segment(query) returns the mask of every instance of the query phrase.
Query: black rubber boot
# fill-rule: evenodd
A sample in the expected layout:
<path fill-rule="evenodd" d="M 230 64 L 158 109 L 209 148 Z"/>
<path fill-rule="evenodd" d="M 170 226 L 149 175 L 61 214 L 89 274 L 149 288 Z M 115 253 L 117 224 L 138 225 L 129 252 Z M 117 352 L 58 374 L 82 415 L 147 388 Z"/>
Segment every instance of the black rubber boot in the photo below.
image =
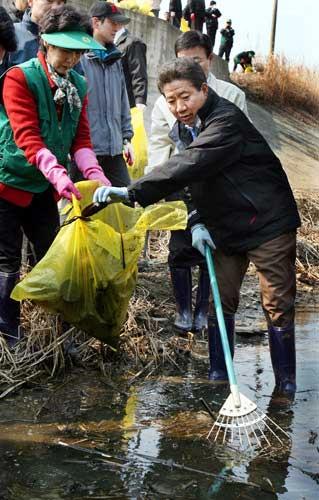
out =
<path fill-rule="evenodd" d="M 280 392 L 293 395 L 296 390 L 296 364 L 295 341 L 295 331 L 294 324 L 287 327 L 279 327 L 271 326 L 268 328 L 270 353 L 275 379 L 276 387 Z"/>
<path fill-rule="evenodd" d="M 196 300 L 194 315 L 193 326 L 193 331 L 201 331 L 208 328 L 208 309 L 209 303 L 210 285 L 210 281 L 208 272 L 207 268 L 201 269 L 200 270 L 198 285 Z"/>
<path fill-rule="evenodd" d="M 217 319 L 215 316 L 208 316 L 208 340 L 210 364 L 209 374 L 208 376 L 209 380 L 225 382 L 228 382 L 228 377 L 219 329 Z M 232 359 L 234 355 L 234 342 L 235 320 L 235 316 L 225 314 L 224 317 Z"/>
<path fill-rule="evenodd" d="M 0 332 L 5 334 L 5 338 L 9 346 L 12 347 L 16 344 L 19 339 L 20 303 L 10 298 L 10 295 L 19 278 L 19 273 L 10 273 L 0 272 Z"/>
<path fill-rule="evenodd" d="M 174 326 L 180 330 L 184 331 L 190 331 L 192 328 L 192 283 L 191 268 L 179 268 L 171 267 L 170 270 L 173 289 L 176 305 L 176 315 L 174 323 Z"/>

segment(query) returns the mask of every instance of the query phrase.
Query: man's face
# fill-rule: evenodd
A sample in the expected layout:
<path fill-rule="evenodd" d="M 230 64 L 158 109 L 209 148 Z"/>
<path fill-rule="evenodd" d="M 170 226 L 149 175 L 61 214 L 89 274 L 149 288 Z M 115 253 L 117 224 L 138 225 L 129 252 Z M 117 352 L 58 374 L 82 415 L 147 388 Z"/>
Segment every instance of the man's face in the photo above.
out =
<path fill-rule="evenodd" d="M 185 49 L 178 52 L 177 55 L 178 58 L 183 57 L 189 57 L 191 58 L 201 66 L 207 78 L 210 69 L 212 58 L 212 53 L 211 55 L 207 57 L 206 50 L 202 47 L 195 47 L 193 48 Z"/>
<path fill-rule="evenodd" d="M 117 31 L 118 31 L 124 26 L 119 23 L 115 22 L 108 18 L 105 18 L 103 21 L 96 17 L 92 17 L 92 23 L 94 32 L 94 36 L 100 43 L 105 44 L 114 42 L 115 35 Z"/>
<path fill-rule="evenodd" d="M 163 92 L 170 110 L 179 122 L 192 126 L 195 122 L 198 111 L 204 104 L 206 100 L 208 92 L 208 87 L 206 83 L 202 84 L 202 88 L 198 91 L 189 80 L 174 80 L 173 82 L 165 84 L 163 88 Z"/>
<path fill-rule="evenodd" d="M 42 17 L 46 15 L 49 11 L 50 9 L 58 6 L 64 4 L 66 0 L 28 0 L 28 5 L 31 9 L 31 20 L 36 23 L 38 23 Z"/>

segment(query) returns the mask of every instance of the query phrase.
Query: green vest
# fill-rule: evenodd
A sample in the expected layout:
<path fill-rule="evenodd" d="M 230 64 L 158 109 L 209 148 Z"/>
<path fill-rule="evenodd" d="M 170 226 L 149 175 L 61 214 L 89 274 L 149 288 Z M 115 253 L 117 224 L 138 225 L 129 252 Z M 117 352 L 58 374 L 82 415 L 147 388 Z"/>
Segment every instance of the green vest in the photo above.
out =
<path fill-rule="evenodd" d="M 68 157 L 78 126 L 81 110 L 73 108 L 72 113 L 66 100 L 63 106 L 62 118 L 59 122 L 51 89 L 45 72 L 39 60 L 35 58 L 17 66 L 23 70 L 28 87 L 36 98 L 41 136 L 46 146 L 57 158 L 59 164 L 68 168 Z M 46 190 L 49 183 L 38 169 L 27 161 L 23 151 L 17 147 L 14 141 L 12 129 L 4 106 L 0 104 L 0 182 L 9 186 L 34 193 L 39 193 Z M 86 84 L 85 79 L 73 70 L 70 71 L 70 79 L 77 89 L 82 103 L 86 93 Z"/>

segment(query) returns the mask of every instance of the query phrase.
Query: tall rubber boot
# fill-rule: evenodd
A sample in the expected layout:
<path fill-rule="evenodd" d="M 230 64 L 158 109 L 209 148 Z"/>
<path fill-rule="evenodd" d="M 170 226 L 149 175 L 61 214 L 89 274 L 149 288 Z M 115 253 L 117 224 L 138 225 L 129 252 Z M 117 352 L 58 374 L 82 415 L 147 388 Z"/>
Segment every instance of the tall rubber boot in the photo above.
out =
<path fill-rule="evenodd" d="M 209 380 L 225 382 L 228 382 L 228 377 L 219 329 L 217 319 L 215 316 L 208 316 L 208 340 L 210 364 L 209 374 L 208 376 Z M 234 355 L 234 343 L 235 321 L 235 316 L 225 314 L 224 318 L 232 359 Z"/>
<path fill-rule="evenodd" d="M 176 303 L 176 314 L 174 324 L 175 327 L 185 332 L 191 330 L 192 326 L 192 283 L 191 268 L 179 268 L 171 267 L 170 270 L 174 296 Z"/>
<path fill-rule="evenodd" d="M 13 347 L 19 339 L 20 306 L 20 303 L 10 298 L 10 295 L 19 278 L 19 273 L 10 273 L 0 272 L 0 332 L 5 334 L 5 338 L 9 346 Z"/>
<path fill-rule="evenodd" d="M 193 332 L 201 331 L 208 328 L 208 312 L 210 289 L 210 281 L 208 272 L 207 268 L 201 268 L 200 271 L 197 292 L 194 314 L 193 327 Z"/>
<path fill-rule="evenodd" d="M 279 327 L 271 326 L 268 328 L 270 353 L 275 379 L 276 387 L 280 392 L 292 395 L 296 392 L 296 364 L 295 341 L 295 332 L 294 323 L 287 327 Z"/>

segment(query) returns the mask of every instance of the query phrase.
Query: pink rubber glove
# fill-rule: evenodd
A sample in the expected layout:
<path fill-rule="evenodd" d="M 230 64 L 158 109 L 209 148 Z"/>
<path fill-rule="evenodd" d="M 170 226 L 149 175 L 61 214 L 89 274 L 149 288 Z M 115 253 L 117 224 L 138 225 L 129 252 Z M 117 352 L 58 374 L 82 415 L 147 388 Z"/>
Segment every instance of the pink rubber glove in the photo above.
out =
<path fill-rule="evenodd" d="M 36 155 L 36 166 L 42 173 L 45 177 L 54 187 L 60 196 L 72 201 L 72 194 L 79 200 L 81 198 L 81 194 L 77 189 L 74 184 L 68 176 L 66 169 L 62 166 L 58 164 L 57 159 L 47 148 L 41 148 Z"/>
<path fill-rule="evenodd" d="M 85 178 L 91 180 L 96 180 L 100 181 L 104 185 L 111 186 L 111 182 L 109 180 L 104 174 L 103 170 L 97 161 L 94 151 L 88 148 L 81 148 L 76 151 L 74 155 L 74 159 L 79 169 L 82 173 Z"/>

